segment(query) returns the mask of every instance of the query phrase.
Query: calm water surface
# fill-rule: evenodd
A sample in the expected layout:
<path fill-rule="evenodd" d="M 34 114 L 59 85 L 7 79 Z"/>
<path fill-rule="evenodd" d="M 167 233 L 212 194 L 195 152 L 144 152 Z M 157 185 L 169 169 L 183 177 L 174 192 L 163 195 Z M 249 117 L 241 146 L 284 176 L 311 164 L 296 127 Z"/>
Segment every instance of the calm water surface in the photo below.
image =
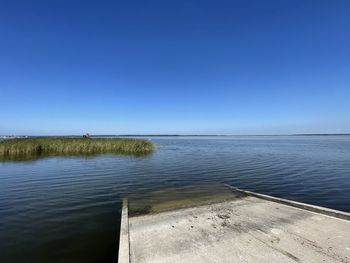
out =
<path fill-rule="evenodd" d="M 244 189 L 323 206 L 350 212 L 350 136 L 278 136 L 238 137 L 177 137 L 149 138 L 157 143 L 158 149 L 154 154 L 144 157 L 104 155 L 89 158 L 79 157 L 46 158 L 33 161 L 0 163 L 0 263 L 28 262 L 116 262 L 121 198 L 125 196 L 139 196 L 148 192 L 199 185 L 213 185 L 228 183 Z"/>

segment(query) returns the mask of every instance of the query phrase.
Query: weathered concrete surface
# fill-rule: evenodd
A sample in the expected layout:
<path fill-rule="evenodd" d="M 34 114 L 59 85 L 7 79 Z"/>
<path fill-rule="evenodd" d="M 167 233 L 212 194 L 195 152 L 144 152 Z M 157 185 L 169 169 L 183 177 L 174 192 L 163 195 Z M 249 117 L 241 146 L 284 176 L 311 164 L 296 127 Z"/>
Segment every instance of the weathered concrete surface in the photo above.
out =
<path fill-rule="evenodd" d="M 118 263 L 129 263 L 130 261 L 129 257 L 130 253 L 129 248 L 129 225 L 128 210 L 128 206 L 127 199 L 123 199 L 123 205 L 121 219 L 120 237 L 119 246 L 118 259 Z"/>
<path fill-rule="evenodd" d="M 269 263 L 274 262 L 350 262 L 350 222 L 340 219 L 273 202 L 250 196 L 232 201 L 178 210 L 156 214 L 129 218 L 130 262 L 140 263 L 145 262 L 159 263 L 182 262 L 190 263 L 201 262 L 218 262 L 222 263 L 247 262 Z"/>

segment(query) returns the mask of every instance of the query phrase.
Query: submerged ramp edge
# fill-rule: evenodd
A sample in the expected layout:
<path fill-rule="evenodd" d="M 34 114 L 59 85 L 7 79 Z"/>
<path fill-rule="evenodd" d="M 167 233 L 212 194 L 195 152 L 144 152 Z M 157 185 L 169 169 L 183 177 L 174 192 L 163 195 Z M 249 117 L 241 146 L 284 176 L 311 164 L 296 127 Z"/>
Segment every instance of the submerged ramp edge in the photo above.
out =
<path fill-rule="evenodd" d="M 290 200 L 271 196 L 258 193 L 245 190 L 237 188 L 227 184 L 224 185 L 226 186 L 234 191 L 236 191 L 249 196 L 253 196 L 259 198 L 269 201 L 280 203 L 286 205 L 292 206 L 298 208 L 326 215 L 342 219 L 350 221 L 350 213 L 333 209 L 323 207 L 309 204 Z"/>

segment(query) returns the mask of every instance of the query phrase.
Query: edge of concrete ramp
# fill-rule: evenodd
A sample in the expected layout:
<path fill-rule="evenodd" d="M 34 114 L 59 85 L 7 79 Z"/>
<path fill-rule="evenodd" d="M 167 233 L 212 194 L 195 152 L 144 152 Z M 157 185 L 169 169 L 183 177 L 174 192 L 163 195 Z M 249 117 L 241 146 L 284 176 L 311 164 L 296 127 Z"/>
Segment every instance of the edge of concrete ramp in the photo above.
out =
<path fill-rule="evenodd" d="M 128 207 L 128 201 L 127 199 L 123 199 L 122 213 L 121 216 L 120 235 L 119 248 L 118 259 L 118 263 L 129 263 L 130 261 L 130 253 L 129 228 Z"/>
<path fill-rule="evenodd" d="M 350 213 L 337 210 L 323 207 L 304 203 L 276 197 L 271 196 L 257 193 L 255 192 L 248 191 L 237 188 L 228 184 L 225 184 L 227 187 L 235 191 L 242 193 L 246 195 L 255 197 L 269 201 L 275 202 L 290 206 L 317 213 L 350 221 Z"/>

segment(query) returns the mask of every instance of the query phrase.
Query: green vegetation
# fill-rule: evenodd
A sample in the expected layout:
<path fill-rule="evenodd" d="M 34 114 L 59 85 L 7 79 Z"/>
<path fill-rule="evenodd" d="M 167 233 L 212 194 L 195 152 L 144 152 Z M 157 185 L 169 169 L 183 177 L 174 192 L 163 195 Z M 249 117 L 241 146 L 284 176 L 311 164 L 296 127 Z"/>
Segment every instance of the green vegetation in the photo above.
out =
<path fill-rule="evenodd" d="M 0 141 L 0 159 L 6 160 L 17 159 L 29 159 L 42 156 L 53 155 L 91 155 L 105 153 L 140 155 L 148 154 L 154 150 L 154 146 L 153 143 L 147 140 L 139 139 L 109 138 L 74 138 L 52 137 L 39 137 L 37 138 L 25 138 Z"/>

